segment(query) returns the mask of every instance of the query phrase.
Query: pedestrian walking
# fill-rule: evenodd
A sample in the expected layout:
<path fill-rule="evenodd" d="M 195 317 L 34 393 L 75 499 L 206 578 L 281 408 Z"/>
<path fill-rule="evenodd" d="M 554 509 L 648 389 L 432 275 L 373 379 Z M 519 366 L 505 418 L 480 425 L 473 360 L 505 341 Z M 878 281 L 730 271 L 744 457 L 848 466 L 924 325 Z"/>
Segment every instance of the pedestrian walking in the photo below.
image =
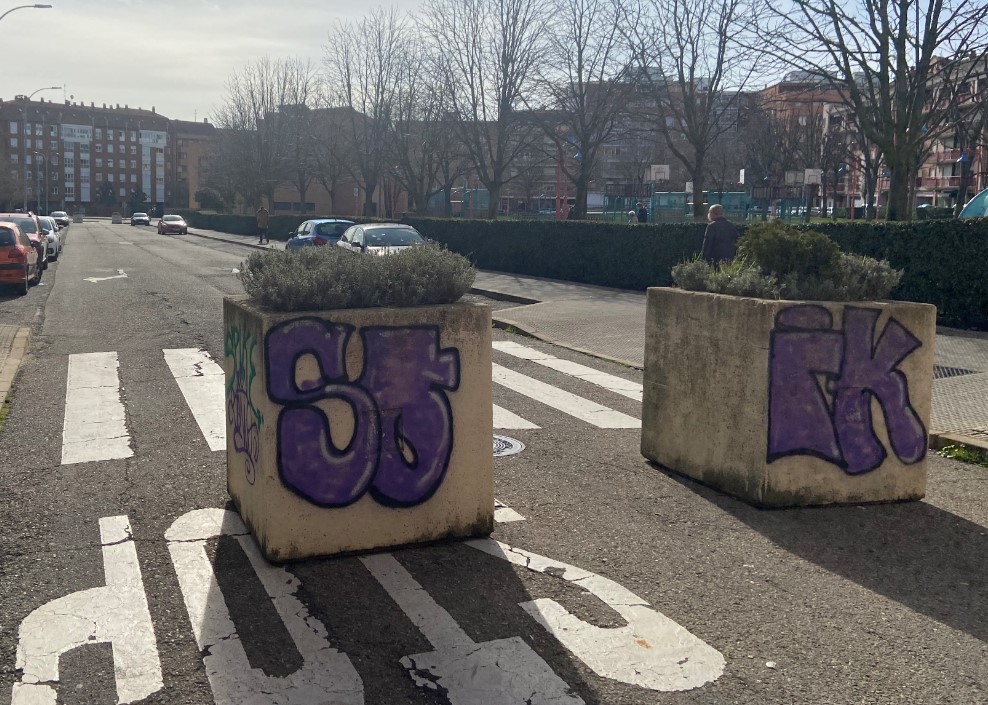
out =
<path fill-rule="evenodd" d="M 711 264 L 732 260 L 736 254 L 739 232 L 736 226 L 725 218 L 723 205 L 715 204 L 708 209 L 708 219 L 709 223 L 705 231 L 701 254 L 702 258 Z"/>
<path fill-rule="evenodd" d="M 269 243 L 269 235 L 268 231 L 269 223 L 269 214 L 266 208 L 262 205 L 256 212 L 256 218 L 259 240 L 259 244 Z"/>
<path fill-rule="evenodd" d="M 638 222 L 637 218 L 637 214 L 635 210 L 628 210 L 628 223 L 631 224 Z"/>
<path fill-rule="evenodd" d="M 637 206 L 637 221 L 640 223 L 648 223 L 648 211 L 641 200 L 636 204 Z"/>

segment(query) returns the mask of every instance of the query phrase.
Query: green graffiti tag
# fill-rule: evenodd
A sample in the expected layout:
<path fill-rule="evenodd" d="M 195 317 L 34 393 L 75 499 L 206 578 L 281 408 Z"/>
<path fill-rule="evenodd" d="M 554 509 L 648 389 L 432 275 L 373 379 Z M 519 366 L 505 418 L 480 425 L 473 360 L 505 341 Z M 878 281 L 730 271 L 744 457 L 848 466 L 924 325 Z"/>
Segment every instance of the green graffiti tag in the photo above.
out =
<path fill-rule="evenodd" d="M 230 325 L 225 336 L 224 350 L 225 356 L 232 359 L 232 373 L 226 381 L 227 413 L 232 425 L 234 447 L 235 451 L 246 455 L 246 476 L 249 483 L 253 484 L 255 480 L 255 473 L 260 451 L 260 429 L 264 423 L 263 415 L 254 405 L 251 398 L 251 387 L 257 373 L 253 360 L 253 353 L 256 343 L 249 331 L 242 331 L 238 325 Z"/>

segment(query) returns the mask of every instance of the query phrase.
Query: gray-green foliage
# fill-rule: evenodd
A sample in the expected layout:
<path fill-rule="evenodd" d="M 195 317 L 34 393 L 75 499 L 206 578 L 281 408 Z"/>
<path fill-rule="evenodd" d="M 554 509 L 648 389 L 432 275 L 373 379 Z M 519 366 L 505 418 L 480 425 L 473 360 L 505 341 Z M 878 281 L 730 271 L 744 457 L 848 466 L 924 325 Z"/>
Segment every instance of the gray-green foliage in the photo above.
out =
<path fill-rule="evenodd" d="M 790 273 L 783 277 L 763 274 L 760 267 L 742 258 L 720 266 L 713 266 L 699 258 L 673 267 L 672 276 L 677 286 L 683 289 L 771 299 L 844 301 L 878 300 L 886 298 L 899 283 L 903 273 L 892 268 L 888 262 L 853 254 L 842 253 L 836 261 L 830 278 Z"/>
<path fill-rule="evenodd" d="M 295 252 L 284 251 L 252 253 L 242 266 L 239 276 L 247 294 L 258 304 L 272 311 L 298 311 L 377 307 L 402 307 L 451 303 L 457 301 L 473 285 L 475 270 L 465 257 L 433 245 L 426 245 L 383 256 L 360 255 L 335 247 L 305 248 Z"/>

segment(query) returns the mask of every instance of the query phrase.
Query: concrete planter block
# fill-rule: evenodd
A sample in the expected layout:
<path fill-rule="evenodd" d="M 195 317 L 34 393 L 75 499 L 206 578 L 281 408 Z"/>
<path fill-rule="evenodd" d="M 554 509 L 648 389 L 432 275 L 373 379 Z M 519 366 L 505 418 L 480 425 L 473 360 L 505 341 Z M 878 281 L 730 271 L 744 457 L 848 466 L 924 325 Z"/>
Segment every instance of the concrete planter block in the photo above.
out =
<path fill-rule="evenodd" d="M 642 454 L 650 460 L 758 506 L 775 507 L 916 500 L 925 495 L 927 435 L 931 407 L 936 307 L 906 302 L 809 302 L 765 300 L 651 287 L 647 299 L 642 438 Z"/>
<path fill-rule="evenodd" d="M 465 304 L 392 309 L 361 309 L 281 314 L 259 310 L 244 297 L 228 297 L 224 303 L 228 491 L 268 560 L 281 561 L 376 549 L 449 538 L 489 535 L 493 528 L 492 388 L 491 381 L 491 315 L 488 307 Z"/>

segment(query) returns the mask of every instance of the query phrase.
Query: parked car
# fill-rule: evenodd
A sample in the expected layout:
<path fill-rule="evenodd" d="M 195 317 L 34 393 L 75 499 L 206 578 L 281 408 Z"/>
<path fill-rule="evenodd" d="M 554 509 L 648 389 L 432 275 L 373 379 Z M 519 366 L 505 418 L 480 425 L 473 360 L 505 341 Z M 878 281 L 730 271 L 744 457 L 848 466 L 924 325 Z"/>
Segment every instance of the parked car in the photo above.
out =
<path fill-rule="evenodd" d="M 132 214 L 130 221 L 131 226 L 142 225 L 150 225 L 150 219 L 147 213 L 141 212 L 136 212 Z"/>
<path fill-rule="evenodd" d="M 38 216 L 43 232 L 47 238 L 47 254 L 49 261 L 55 261 L 59 258 L 62 248 L 62 236 L 60 232 L 60 228 L 52 216 Z"/>
<path fill-rule="evenodd" d="M 122 224 L 123 220 L 122 214 L 118 212 L 113 212 L 111 215 L 111 224 Z"/>
<path fill-rule="evenodd" d="M 41 270 L 47 269 L 48 263 L 48 256 L 47 237 L 43 235 L 41 226 L 37 216 L 32 213 L 0 213 L 0 222 L 9 222 L 18 225 L 27 237 L 31 240 L 33 245 L 38 253 L 40 266 Z"/>
<path fill-rule="evenodd" d="M 69 226 L 71 219 L 67 212 L 63 211 L 55 211 L 49 214 L 56 222 L 60 227 L 64 228 Z"/>
<path fill-rule="evenodd" d="M 19 294 L 26 295 L 32 282 L 36 284 L 40 281 L 41 273 L 37 252 L 32 242 L 16 223 L 0 223 L 0 284 L 6 284 L 15 286 Z"/>
<path fill-rule="evenodd" d="M 336 245 L 345 231 L 354 224 L 353 221 L 338 219 L 314 219 L 303 222 L 296 230 L 289 233 L 290 237 L 286 243 L 286 250 L 296 250 L 306 247 L 315 246 Z"/>
<path fill-rule="evenodd" d="M 183 235 L 187 234 L 188 230 L 187 224 L 183 217 L 178 215 L 164 215 L 159 221 L 157 225 L 157 230 L 158 234 L 179 234 Z"/>
<path fill-rule="evenodd" d="M 419 232 L 409 225 L 393 223 L 378 224 L 355 225 L 346 230 L 337 245 L 353 252 L 377 255 L 386 255 L 413 247 L 425 244 L 425 240 Z"/>

